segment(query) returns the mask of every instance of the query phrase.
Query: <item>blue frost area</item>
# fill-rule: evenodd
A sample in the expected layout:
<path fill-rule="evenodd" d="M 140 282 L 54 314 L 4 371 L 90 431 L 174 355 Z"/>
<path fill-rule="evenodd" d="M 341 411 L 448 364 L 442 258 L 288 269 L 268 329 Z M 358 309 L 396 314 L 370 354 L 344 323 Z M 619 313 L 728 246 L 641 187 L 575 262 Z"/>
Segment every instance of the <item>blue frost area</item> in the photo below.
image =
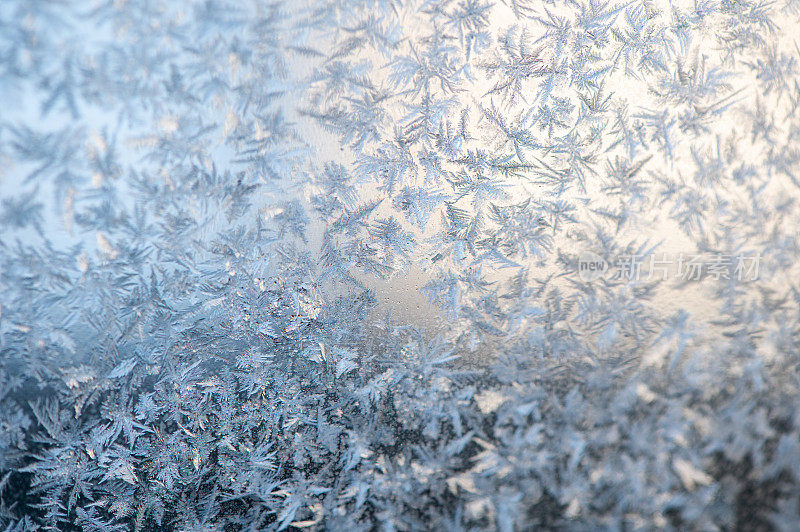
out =
<path fill-rule="evenodd" d="M 800 530 L 800 95 L 800 6 L 794 1 L 287 0 L 283 1 L 5 0 L 0 12 L 0 530 L 173 531 L 205 530 L 787 530 Z"/>

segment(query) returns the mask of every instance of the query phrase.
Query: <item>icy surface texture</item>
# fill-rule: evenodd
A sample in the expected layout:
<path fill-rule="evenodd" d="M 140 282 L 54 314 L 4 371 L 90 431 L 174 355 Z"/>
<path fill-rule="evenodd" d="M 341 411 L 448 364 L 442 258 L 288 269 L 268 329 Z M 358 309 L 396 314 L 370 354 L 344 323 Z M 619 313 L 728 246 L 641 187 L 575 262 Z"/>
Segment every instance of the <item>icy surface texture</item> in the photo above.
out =
<path fill-rule="evenodd" d="M 800 4 L 794 1 L 294 0 L 5 0 L 0 5 L 0 522 L 2 530 L 365 530 L 633 530 L 800 529 L 800 47 Z"/>

